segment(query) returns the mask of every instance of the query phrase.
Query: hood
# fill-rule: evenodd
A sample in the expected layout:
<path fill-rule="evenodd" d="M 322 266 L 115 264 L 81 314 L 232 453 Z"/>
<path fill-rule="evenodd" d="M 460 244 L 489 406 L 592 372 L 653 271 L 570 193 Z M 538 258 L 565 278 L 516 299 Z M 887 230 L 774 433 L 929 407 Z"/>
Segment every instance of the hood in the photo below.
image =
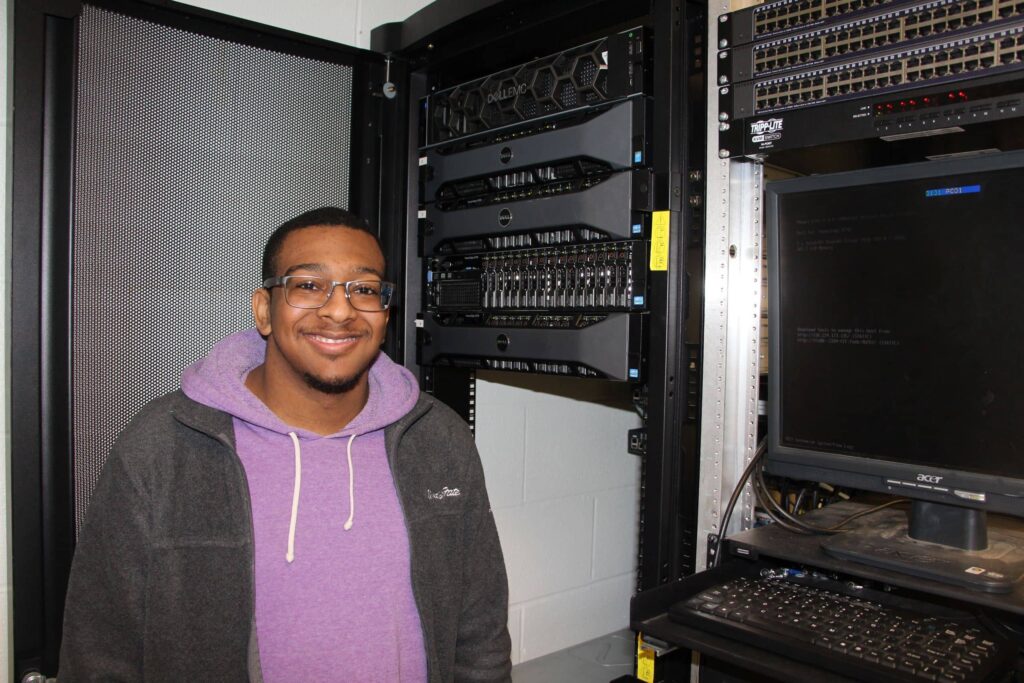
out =
<path fill-rule="evenodd" d="M 292 427 L 284 423 L 254 394 L 245 386 L 245 379 L 250 371 L 264 362 L 267 344 L 256 329 L 250 329 L 232 335 L 217 343 L 206 357 L 195 362 L 184 371 L 181 384 L 183 392 L 194 401 L 225 412 L 244 422 L 285 435 L 293 433 L 314 438 L 322 438 L 314 433 Z M 397 421 L 414 408 L 419 396 L 418 384 L 412 373 L 394 362 L 385 353 L 379 353 L 369 370 L 369 398 L 362 411 L 344 428 L 332 436 L 364 434 L 379 430 Z"/>

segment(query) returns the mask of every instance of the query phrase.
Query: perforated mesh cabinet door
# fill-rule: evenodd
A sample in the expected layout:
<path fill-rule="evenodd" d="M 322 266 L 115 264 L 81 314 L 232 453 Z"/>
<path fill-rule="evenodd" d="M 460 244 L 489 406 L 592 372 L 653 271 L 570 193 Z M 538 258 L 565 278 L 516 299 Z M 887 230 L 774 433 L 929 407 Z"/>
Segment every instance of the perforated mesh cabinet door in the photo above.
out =
<path fill-rule="evenodd" d="M 308 209 L 325 205 L 348 206 L 352 103 L 352 67 L 235 43 L 88 6 L 81 12 L 71 273 L 73 457 L 76 536 L 100 471 L 117 434 L 147 401 L 178 387 L 182 370 L 229 333 L 252 326 L 249 296 L 259 281 L 262 246 L 278 224 Z"/>

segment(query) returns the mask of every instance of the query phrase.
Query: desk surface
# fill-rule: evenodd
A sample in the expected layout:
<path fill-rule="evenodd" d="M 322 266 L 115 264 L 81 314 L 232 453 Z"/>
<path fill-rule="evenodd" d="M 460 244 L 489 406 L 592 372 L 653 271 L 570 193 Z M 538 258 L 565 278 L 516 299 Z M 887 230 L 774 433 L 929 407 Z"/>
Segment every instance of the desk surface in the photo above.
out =
<path fill-rule="evenodd" d="M 770 525 L 741 532 L 727 539 L 723 560 L 729 562 L 763 560 L 772 562 L 793 563 L 841 573 L 989 608 L 1024 614 L 1024 585 L 1018 583 L 1011 594 L 992 594 L 976 592 L 934 581 L 830 557 L 820 547 L 822 537 L 795 534 L 776 526 Z M 631 607 L 631 629 L 671 644 L 691 649 L 781 681 L 812 680 L 830 683 L 848 683 L 849 679 L 731 639 L 724 638 L 672 622 L 667 616 L 666 609 L 693 589 L 694 581 L 700 582 L 701 575 L 697 574 L 687 579 L 644 592 L 634 598 Z M 840 503 L 812 513 L 807 519 L 821 526 L 829 526 L 869 506 L 856 503 Z M 886 509 L 854 521 L 851 526 L 873 525 L 905 515 L 901 510 Z M 1018 532 L 1023 527 L 1014 520 L 990 516 L 989 525 Z"/>
<path fill-rule="evenodd" d="M 823 536 L 809 536 L 791 533 L 774 524 L 737 533 L 728 538 L 724 550 L 729 556 L 756 559 L 762 556 L 857 576 L 862 578 L 969 603 L 980 606 L 1024 615 L 1024 582 L 1018 582 L 1010 594 L 1000 594 L 979 592 L 895 571 L 835 558 L 825 553 L 820 546 Z M 837 523 L 849 515 L 869 507 L 863 504 L 846 502 L 824 508 L 806 516 L 807 520 L 821 526 L 829 526 Z M 905 519 L 906 513 L 898 509 L 885 509 L 853 521 L 849 526 L 867 528 L 888 522 Z M 1024 526 L 1017 520 L 989 514 L 989 527 L 1020 536 L 1024 548 Z"/>

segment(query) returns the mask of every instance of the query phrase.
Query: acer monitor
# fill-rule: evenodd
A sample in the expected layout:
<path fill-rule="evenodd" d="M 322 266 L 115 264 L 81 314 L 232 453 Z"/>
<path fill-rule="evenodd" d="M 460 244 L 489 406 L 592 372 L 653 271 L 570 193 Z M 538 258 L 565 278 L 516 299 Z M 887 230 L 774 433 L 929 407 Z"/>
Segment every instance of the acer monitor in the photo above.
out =
<path fill-rule="evenodd" d="M 1007 592 L 1024 572 L 1021 539 L 988 529 L 988 512 L 1024 516 L 1024 152 L 1008 152 L 785 180 L 766 185 L 769 303 L 768 444 L 765 467 L 770 474 L 911 498 L 908 524 L 833 535 L 822 546 L 828 554 L 984 591 Z"/>

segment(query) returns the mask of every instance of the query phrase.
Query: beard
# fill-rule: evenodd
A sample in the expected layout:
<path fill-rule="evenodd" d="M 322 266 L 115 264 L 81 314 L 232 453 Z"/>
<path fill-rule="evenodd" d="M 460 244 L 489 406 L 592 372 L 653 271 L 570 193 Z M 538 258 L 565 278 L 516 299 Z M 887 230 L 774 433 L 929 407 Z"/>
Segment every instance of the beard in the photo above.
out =
<path fill-rule="evenodd" d="M 309 387 L 324 394 L 335 395 L 349 392 L 356 387 L 362 377 L 366 372 L 368 368 L 362 370 L 350 378 L 327 380 L 317 377 L 307 372 L 302 376 Z"/>

